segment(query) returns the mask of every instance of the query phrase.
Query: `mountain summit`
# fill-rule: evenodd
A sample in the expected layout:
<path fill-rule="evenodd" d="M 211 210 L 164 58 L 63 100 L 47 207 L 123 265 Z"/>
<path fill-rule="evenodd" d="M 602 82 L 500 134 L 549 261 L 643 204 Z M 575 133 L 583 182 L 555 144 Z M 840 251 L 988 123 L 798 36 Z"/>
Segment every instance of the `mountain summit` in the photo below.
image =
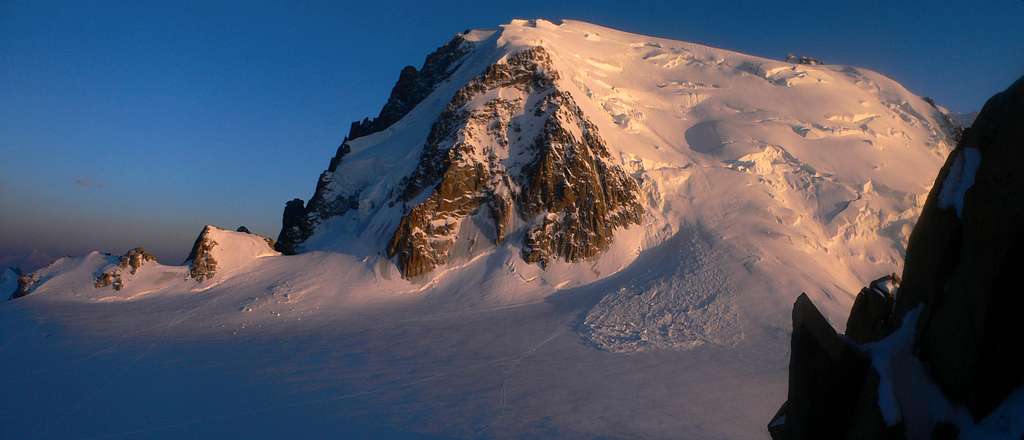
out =
<path fill-rule="evenodd" d="M 848 66 L 765 59 L 694 44 L 636 35 L 577 21 L 516 20 L 498 29 L 462 32 L 427 57 L 421 68 L 405 67 L 378 117 L 356 122 L 319 179 L 310 202 L 289 201 L 276 246 L 286 254 L 325 250 L 367 256 L 367 267 L 377 267 L 378 276 L 407 278 L 416 283 L 430 282 L 440 269 L 483 270 L 487 275 L 542 280 L 533 290 L 586 283 L 623 269 L 644 252 L 689 231 L 700 231 L 704 245 L 723 259 L 739 263 L 763 286 L 778 285 L 777 267 L 797 268 L 796 282 L 816 299 L 837 302 L 833 316 L 839 320 L 849 301 L 841 292 L 855 292 L 864 280 L 896 270 L 934 173 L 950 150 L 958 128 L 944 109 L 916 96 L 883 75 Z M 619 310 L 597 313 L 593 325 L 609 328 L 634 325 L 620 317 L 649 286 L 605 304 Z M 730 290 L 720 281 L 689 277 L 698 290 Z M 630 339 L 649 329 L 635 328 L 610 340 Z M 650 323 L 675 315 L 664 309 Z"/>

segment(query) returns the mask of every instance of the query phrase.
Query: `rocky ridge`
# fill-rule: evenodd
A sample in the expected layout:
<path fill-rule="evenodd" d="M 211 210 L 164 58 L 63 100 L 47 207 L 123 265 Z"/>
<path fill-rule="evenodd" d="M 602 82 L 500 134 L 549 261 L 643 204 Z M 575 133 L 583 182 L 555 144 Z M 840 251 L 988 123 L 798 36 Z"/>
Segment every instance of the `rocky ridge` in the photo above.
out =
<path fill-rule="evenodd" d="M 118 261 L 114 266 L 107 269 L 97 276 L 94 285 L 95 288 L 111 287 L 116 291 L 121 290 L 125 284 L 125 279 L 124 271 L 128 271 L 129 275 L 135 275 L 139 269 L 149 262 L 156 262 L 156 257 L 147 252 L 140 246 L 130 250 L 120 257 Z"/>
<path fill-rule="evenodd" d="M 15 299 L 23 297 L 31 293 L 36 286 L 40 278 L 33 273 L 19 275 L 17 282 L 17 287 L 9 299 Z"/>
<path fill-rule="evenodd" d="M 311 235 L 317 224 L 329 218 L 341 215 L 346 211 L 357 207 L 357 196 L 339 197 L 328 193 L 327 189 L 341 161 L 352 150 L 349 141 L 385 130 L 407 114 L 424 99 L 459 66 L 464 58 L 473 48 L 473 43 L 466 38 L 469 31 L 457 35 L 445 44 L 427 56 L 420 70 L 412 66 L 403 67 L 387 101 L 376 118 L 353 122 L 347 135 L 339 146 L 327 169 L 320 176 L 314 194 L 307 205 L 302 199 L 293 199 L 286 204 L 282 219 L 282 228 L 276 241 L 275 249 L 285 254 L 297 253 L 297 247 Z"/>

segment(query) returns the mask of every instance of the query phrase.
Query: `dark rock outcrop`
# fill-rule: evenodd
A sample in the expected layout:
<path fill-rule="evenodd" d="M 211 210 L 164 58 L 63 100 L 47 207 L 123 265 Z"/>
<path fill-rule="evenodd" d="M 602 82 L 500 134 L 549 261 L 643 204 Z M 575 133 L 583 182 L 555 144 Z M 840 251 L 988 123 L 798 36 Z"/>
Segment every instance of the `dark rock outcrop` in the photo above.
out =
<path fill-rule="evenodd" d="M 868 287 L 861 290 L 855 300 L 846 324 L 846 336 L 855 342 L 861 344 L 877 341 L 891 333 L 894 328 L 894 297 L 895 287 L 899 285 L 899 278 L 895 273 L 873 281 Z"/>
<path fill-rule="evenodd" d="M 120 257 L 119 263 L 119 267 L 128 268 L 132 274 L 136 273 L 138 269 L 142 267 L 146 263 L 151 262 L 156 262 L 155 256 L 145 251 L 145 249 L 141 247 L 137 247 L 130 250 L 127 253 Z"/>
<path fill-rule="evenodd" d="M 1024 123 L 1024 81 L 1023 77 L 1007 90 L 990 99 L 940 172 L 917 226 L 910 237 L 904 279 L 896 309 L 904 312 L 922 304 L 926 305 L 917 330 L 916 351 L 946 395 L 952 400 L 967 407 L 976 418 L 983 417 L 1024 381 L 1024 358 L 1016 355 L 1024 330 L 1019 324 L 1019 311 L 1024 309 L 1024 301 L 1015 272 L 1024 262 L 1024 237 L 1020 227 L 1024 222 Z M 972 184 L 964 193 L 958 207 L 947 206 L 943 186 L 956 184 L 949 176 L 957 172 L 958 158 L 974 148 L 980 159 Z"/>
<path fill-rule="evenodd" d="M 282 228 L 276 242 L 275 249 L 280 252 L 287 255 L 292 255 L 297 252 L 296 245 L 305 241 L 313 233 L 313 224 L 308 218 L 306 209 L 303 200 L 296 198 L 287 203 L 283 213 L 282 224 Z"/>
<path fill-rule="evenodd" d="M 957 438 L 1002 405 L 1013 392 L 1024 389 L 1024 359 L 1018 351 L 1024 332 L 1018 321 L 1024 302 L 1016 270 L 1024 264 L 1024 236 L 1019 225 L 1024 224 L 1024 123 L 1024 78 L 990 99 L 942 168 L 909 240 L 904 271 L 890 316 L 887 312 L 893 300 L 866 289 L 858 297 L 848 324 L 846 346 L 857 347 L 867 353 L 879 349 L 865 343 L 907 334 L 907 352 L 890 352 L 889 356 L 901 356 L 902 374 L 890 373 L 891 411 L 903 412 L 899 423 L 887 425 L 880 415 L 879 378 L 884 366 L 864 370 L 860 393 L 819 415 L 842 429 L 821 437 L 809 437 L 803 433 L 818 432 L 819 421 L 797 416 L 795 409 L 820 402 L 820 391 L 799 385 L 818 378 L 824 372 L 832 381 L 848 378 L 838 369 L 810 371 L 802 365 L 817 363 L 817 356 L 808 356 L 798 336 L 806 326 L 795 317 L 789 400 L 769 425 L 769 431 L 775 439 L 814 438 Z M 945 420 L 926 409 L 937 405 L 964 408 L 972 420 Z M 945 402 L 922 403 L 921 384 L 935 384 Z M 842 371 L 848 371 L 858 363 L 848 361 Z M 802 296 L 795 308 L 804 308 Z M 1022 435 L 1006 431 L 1007 438 Z M 906 365 L 921 365 L 920 372 Z M 851 412 L 849 402 L 857 401 Z"/>
<path fill-rule="evenodd" d="M 398 79 L 390 94 L 389 98 L 376 118 L 353 122 L 347 139 L 353 139 L 384 130 L 402 118 L 431 93 L 439 83 L 446 79 L 457 68 L 463 57 L 470 49 L 462 34 L 458 34 L 444 45 L 427 56 L 421 68 L 417 70 L 414 66 L 405 66 L 401 71 Z"/>
<path fill-rule="evenodd" d="M 793 310 L 793 328 L 791 342 L 791 357 L 789 371 L 789 396 L 801 396 L 797 399 L 790 398 L 775 419 L 784 418 L 784 423 L 775 423 L 775 430 L 784 433 L 784 439 L 839 439 L 850 428 L 853 414 L 861 392 L 865 374 L 869 367 L 869 360 L 837 333 L 815 307 L 806 295 L 802 294 L 796 301 Z"/>
<path fill-rule="evenodd" d="M 31 293 L 35 286 L 39 280 L 38 276 L 33 273 L 28 274 L 24 274 L 18 277 L 18 284 L 17 288 L 10 298 L 15 299 L 23 297 Z"/>
<path fill-rule="evenodd" d="M 216 273 L 218 268 L 218 264 L 211 251 L 219 244 L 210 236 L 215 228 L 210 225 L 206 225 L 196 240 L 192 249 L 185 263 L 189 268 L 189 277 L 199 282 L 212 278 Z"/>
<path fill-rule="evenodd" d="M 807 56 L 798 56 L 791 53 L 786 55 L 785 61 L 796 64 L 811 65 L 824 65 L 825 63 L 818 59 Z"/>
<path fill-rule="evenodd" d="M 118 291 L 124 288 L 123 270 L 128 270 L 130 274 L 136 274 L 139 269 L 148 262 L 156 262 L 156 257 L 147 252 L 140 246 L 130 250 L 120 257 L 118 263 L 113 267 L 105 271 L 97 276 L 94 283 L 95 288 L 111 287 Z"/>

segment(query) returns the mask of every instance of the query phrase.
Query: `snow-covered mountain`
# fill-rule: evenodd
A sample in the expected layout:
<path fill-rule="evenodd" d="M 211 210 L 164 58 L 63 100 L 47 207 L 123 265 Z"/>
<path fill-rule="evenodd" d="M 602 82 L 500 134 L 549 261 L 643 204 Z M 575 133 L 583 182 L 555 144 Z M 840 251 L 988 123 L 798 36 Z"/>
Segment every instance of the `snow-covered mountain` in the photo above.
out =
<path fill-rule="evenodd" d="M 369 256 L 364 266 L 378 278 L 408 277 L 415 283 L 430 283 L 450 272 L 480 272 L 479 279 L 508 279 L 508 290 L 547 293 L 555 289 L 587 283 L 625 268 L 644 252 L 697 230 L 705 243 L 673 246 L 704 246 L 720 259 L 743 263 L 746 280 L 794 292 L 804 290 L 847 307 L 843 293 L 857 291 L 865 279 L 896 268 L 931 179 L 948 152 L 955 129 L 941 108 L 910 93 L 889 78 L 855 67 L 799 64 L 764 59 L 697 45 L 630 34 L 579 22 L 516 21 L 497 31 L 473 31 L 458 35 L 428 58 L 421 71 L 430 73 L 415 94 L 403 93 L 402 81 L 416 73 L 407 69 L 377 121 L 387 118 L 393 102 L 405 103 L 406 113 L 389 125 L 353 129 L 320 179 L 314 196 L 299 216 L 300 201 L 292 201 L 278 247 L 288 253 L 322 250 Z M 705 261 L 685 277 L 670 266 L 660 278 L 685 278 L 691 287 L 676 285 L 658 300 L 665 304 L 634 317 L 636 302 L 660 287 L 634 286 L 604 302 L 587 323 L 597 333 L 626 331 L 612 339 L 627 344 L 658 327 L 670 332 L 692 326 L 693 317 L 675 313 L 696 295 L 705 307 L 722 299 L 720 315 L 696 319 L 735 319 L 727 280 L 705 272 L 704 267 L 722 267 L 720 261 Z M 687 345 L 698 341 L 656 337 L 649 342 Z M 777 268 L 799 267 L 783 284 Z M 689 248 L 680 259 L 704 252 Z"/>
<path fill-rule="evenodd" d="M 56 308 L 68 316 L 96 316 L 73 323 L 103 335 L 147 323 L 139 338 L 162 338 L 182 334 L 229 338 L 249 329 L 271 339 L 318 330 L 330 346 L 375 352 L 332 379 L 349 387 L 371 386 L 364 402 L 405 430 L 461 437 L 553 433 L 565 436 L 759 438 L 785 384 L 785 355 L 790 304 L 805 291 L 834 323 L 842 322 L 857 290 L 880 274 L 899 271 L 908 236 L 957 131 L 944 111 L 881 74 L 856 67 L 771 60 L 684 42 L 632 34 L 578 21 L 553 22 L 520 19 L 496 29 L 462 32 L 429 56 L 420 69 L 405 68 L 379 116 L 354 123 L 307 203 L 297 199 L 287 204 L 275 252 L 265 237 L 206 227 L 185 266 L 168 266 L 128 255 L 119 259 L 101 254 L 63 259 L 36 273 L 22 307 Z M 408 404 L 409 386 L 422 393 L 456 393 L 464 399 Z M 394 415 L 397 407 L 431 418 L 468 410 L 473 416 L 439 422 Z M 451 375 L 442 365 L 458 365 L 466 375 Z M 421 383 L 416 377 L 433 372 L 439 379 Z M 288 363 L 295 372 L 310 367 Z"/>

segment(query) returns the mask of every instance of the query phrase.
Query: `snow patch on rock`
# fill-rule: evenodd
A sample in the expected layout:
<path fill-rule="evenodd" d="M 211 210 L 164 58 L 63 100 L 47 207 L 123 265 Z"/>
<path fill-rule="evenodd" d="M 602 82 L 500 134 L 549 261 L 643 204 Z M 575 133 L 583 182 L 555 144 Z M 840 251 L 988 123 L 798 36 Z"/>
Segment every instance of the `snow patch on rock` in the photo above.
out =
<path fill-rule="evenodd" d="M 973 186 L 978 168 L 981 162 L 981 152 L 976 148 L 967 147 L 959 152 L 943 182 L 939 197 L 939 207 L 947 209 L 954 208 L 958 218 L 962 218 L 964 199 L 967 191 Z"/>

